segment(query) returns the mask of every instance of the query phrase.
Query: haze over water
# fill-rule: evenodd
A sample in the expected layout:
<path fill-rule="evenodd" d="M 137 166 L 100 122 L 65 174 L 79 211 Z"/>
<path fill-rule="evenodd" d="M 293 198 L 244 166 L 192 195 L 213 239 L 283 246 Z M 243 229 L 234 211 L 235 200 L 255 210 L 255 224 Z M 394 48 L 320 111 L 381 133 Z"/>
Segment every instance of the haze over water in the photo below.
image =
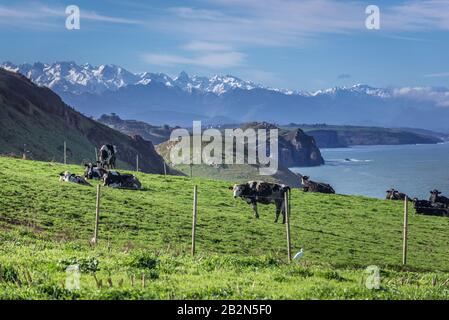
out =
<path fill-rule="evenodd" d="M 312 180 L 329 183 L 333 186 L 337 193 L 343 194 L 362 195 L 380 198 L 385 198 L 386 190 L 393 187 L 398 190 L 407 194 L 411 197 L 418 197 L 426 200 L 429 196 L 429 191 L 436 188 L 442 191 L 444 195 L 449 196 L 449 142 L 444 144 L 428 145 L 375 146 L 358 146 L 349 148 L 329 149 L 320 149 L 326 162 L 325 166 L 306 168 L 290 168 L 296 172 L 310 176 Z"/>

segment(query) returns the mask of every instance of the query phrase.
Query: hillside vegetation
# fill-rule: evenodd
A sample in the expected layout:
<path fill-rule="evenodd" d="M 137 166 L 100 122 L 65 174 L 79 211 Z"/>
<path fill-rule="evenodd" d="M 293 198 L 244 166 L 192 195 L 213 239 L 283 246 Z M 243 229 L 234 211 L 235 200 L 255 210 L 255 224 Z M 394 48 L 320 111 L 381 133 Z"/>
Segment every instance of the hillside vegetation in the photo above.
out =
<path fill-rule="evenodd" d="M 299 263 L 286 264 L 285 225 L 274 223 L 274 206 L 260 206 L 260 220 L 253 219 L 250 207 L 240 199 L 233 199 L 228 182 L 185 177 L 137 174 L 144 187 L 142 191 L 119 190 L 102 188 L 99 243 L 95 248 L 88 245 L 93 233 L 95 208 L 95 188 L 58 182 L 58 174 L 65 169 L 81 174 L 81 167 L 0 157 L 0 299 L 143 299 L 256 299 L 412 299 L 447 298 L 449 294 L 449 219 L 410 214 L 409 266 L 401 267 L 402 233 L 402 203 L 353 196 L 306 194 L 294 189 L 291 196 L 291 228 L 294 253 L 304 246 L 305 255 Z M 197 256 L 189 257 L 192 208 L 192 191 L 194 184 L 199 186 L 197 241 Z M 70 291 L 65 286 L 66 266 L 78 264 L 81 269 L 81 289 Z M 364 286 L 369 273 L 364 270 L 369 265 L 377 265 L 381 270 L 381 287 L 371 291 Z M 142 288 L 142 273 L 146 280 Z"/>
<path fill-rule="evenodd" d="M 95 121 L 77 112 L 68 106 L 53 92 L 47 88 L 37 86 L 22 75 L 7 71 L 0 68 L 0 155 L 12 155 L 21 157 L 24 152 L 27 158 L 39 160 L 63 162 L 64 141 L 67 145 L 67 159 L 68 163 L 95 162 L 95 149 L 104 144 L 115 144 L 118 149 L 117 157 L 119 166 L 130 169 L 135 167 L 137 154 L 140 160 L 139 165 L 141 171 L 153 173 L 163 173 L 164 167 L 162 158 L 157 154 L 152 143 L 143 139 L 139 136 L 130 137 Z"/>

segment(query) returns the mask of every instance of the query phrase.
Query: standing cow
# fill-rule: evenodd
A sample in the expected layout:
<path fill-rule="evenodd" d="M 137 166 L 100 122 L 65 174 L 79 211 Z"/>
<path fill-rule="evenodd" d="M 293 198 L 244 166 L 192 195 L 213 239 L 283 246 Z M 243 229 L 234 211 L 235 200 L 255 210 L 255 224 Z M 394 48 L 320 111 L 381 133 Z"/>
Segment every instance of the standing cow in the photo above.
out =
<path fill-rule="evenodd" d="M 276 214 L 274 222 L 278 223 L 279 214 L 282 213 L 283 217 L 283 223 L 285 223 L 285 199 L 284 201 L 285 194 L 290 188 L 289 186 L 259 181 L 251 181 L 244 184 L 238 184 L 228 188 L 233 191 L 234 198 L 240 197 L 242 199 L 252 206 L 256 218 L 259 218 L 257 207 L 257 203 L 268 205 L 269 204 L 275 204 L 276 208 Z"/>
<path fill-rule="evenodd" d="M 117 149 L 115 145 L 107 144 L 103 145 L 100 149 L 99 160 L 100 165 L 104 168 L 111 169 L 115 169 L 116 167 L 116 157 Z"/>
<path fill-rule="evenodd" d="M 335 194 L 335 190 L 328 184 L 323 183 L 319 182 L 315 182 L 311 180 L 310 180 L 308 176 L 302 176 L 301 178 L 301 182 L 303 186 L 303 191 L 306 192 L 324 193 L 327 194 Z"/>

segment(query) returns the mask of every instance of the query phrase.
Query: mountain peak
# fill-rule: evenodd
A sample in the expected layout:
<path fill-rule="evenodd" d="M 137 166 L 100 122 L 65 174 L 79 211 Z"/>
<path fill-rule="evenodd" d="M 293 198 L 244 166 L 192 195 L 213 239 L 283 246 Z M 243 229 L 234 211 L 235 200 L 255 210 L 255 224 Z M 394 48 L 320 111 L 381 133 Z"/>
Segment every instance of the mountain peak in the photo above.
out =
<path fill-rule="evenodd" d="M 178 76 L 177 79 L 189 79 L 189 75 L 184 71 L 181 71 Z"/>

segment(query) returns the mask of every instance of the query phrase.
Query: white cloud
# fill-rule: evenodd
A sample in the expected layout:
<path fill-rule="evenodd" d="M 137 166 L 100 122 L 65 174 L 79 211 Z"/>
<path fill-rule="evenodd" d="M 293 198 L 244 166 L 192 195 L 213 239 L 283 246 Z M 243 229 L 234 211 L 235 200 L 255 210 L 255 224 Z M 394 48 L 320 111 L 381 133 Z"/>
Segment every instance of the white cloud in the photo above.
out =
<path fill-rule="evenodd" d="M 221 43 L 213 42 L 193 41 L 183 46 L 184 50 L 195 51 L 204 51 L 208 52 L 225 51 L 231 51 L 232 47 L 228 45 Z"/>
<path fill-rule="evenodd" d="M 382 19 L 385 21 L 383 23 L 386 28 L 395 30 L 412 31 L 449 30 L 449 1 L 445 0 L 429 0 L 425 1 L 408 1 L 403 4 L 390 7 L 387 7 Z"/>
<path fill-rule="evenodd" d="M 216 53 L 208 53 L 201 55 L 190 57 L 180 55 L 164 54 L 159 54 L 155 53 L 145 54 L 143 57 L 146 62 L 153 65 L 165 66 L 186 65 L 191 65 L 210 68 L 213 69 L 219 69 L 232 67 L 239 66 L 244 61 L 246 56 L 242 53 L 238 52 L 220 52 Z"/>
<path fill-rule="evenodd" d="M 65 11 L 65 7 L 51 7 L 37 3 L 33 3 L 25 7 L 23 6 L 0 6 L 0 24 L 24 27 L 24 28 L 31 27 L 42 26 L 64 28 L 65 24 L 58 23 L 57 18 L 62 18 L 67 17 Z M 83 10 L 83 7 L 80 7 L 81 15 L 81 19 L 96 22 L 115 24 L 143 24 L 145 23 L 139 20 L 116 17 L 99 14 L 93 11 Z"/>
<path fill-rule="evenodd" d="M 298 46 L 323 34 L 348 34 L 366 32 L 365 23 L 366 15 L 365 10 L 366 4 L 357 1 L 311 0 L 296 1 L 292 0 L 209 0 L 200 2 L 198 7 L 176 7 L 168 9 L 166 15 L 162 15 L 160 19 L 155 21 L 155 26 L 166 32 L 182 36 L 189 42 L 211 42 L 226 43 L 234 47 L 255 45 L 266 46 Z M 381 14 L 381 27 L 380 34 L 401 39 L 415 40 L 420 38 L 406 36 L 408 31 L 449 30 L 449 0 L 429 0 L 427 1 L 406 1 L 399 5 L 389 4 L 379 5 Z M 207 4 L 207 10 L 200 4 Z"/>
<path fill-rule="evenodd" d="M 435 103 L 435 105 L 442 107 L 449 107 L 449 89 L 445 88 L 421 87 L 404 87 L 400 88 L 392 89 L 392 95 L 395 97 L 401 97 L 416 100 L 423 101 L 427 101 Z"/>
<path fill-rule="evenodd" d="M 445 77 L 449 77 L 449 72 L 444 72 L 440 73 L 436 73 L 430 74 L 425 75 L 425 77 L 432 78 L 438 78 Z"/>

